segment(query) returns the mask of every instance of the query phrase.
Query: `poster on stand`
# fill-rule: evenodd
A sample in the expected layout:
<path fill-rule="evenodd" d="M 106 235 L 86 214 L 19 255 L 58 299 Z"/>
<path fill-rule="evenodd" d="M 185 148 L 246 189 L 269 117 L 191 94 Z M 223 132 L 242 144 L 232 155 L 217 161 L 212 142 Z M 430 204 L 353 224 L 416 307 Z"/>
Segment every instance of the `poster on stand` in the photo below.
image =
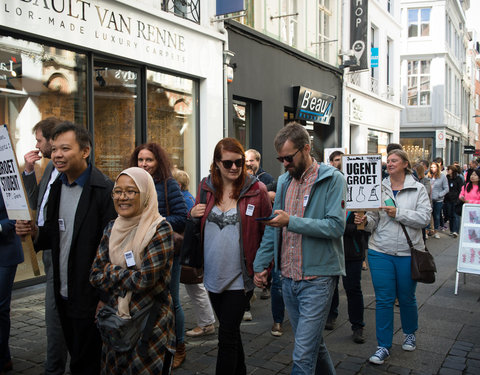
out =
<path fill-rule="evenodd" d="M 347 190 L 346 209 L 350 211 L 361 211 L 376 210 L 383 205 L 381 192 L 382 176 L 382 163 L 381 154 L 350 154 L 342 156 L 342 171 L 346 179 L 347 185 Z"/>
<path fill-rule="evenodd" d="M 455 288 L 455 295 L 458 291 L 459 272 L 460 273 L 480 274 L 480 205 L 465 203 L 462 208 L 462 215 L 460 221 L 459 244 L 457 260 L 457 268 Z"/>

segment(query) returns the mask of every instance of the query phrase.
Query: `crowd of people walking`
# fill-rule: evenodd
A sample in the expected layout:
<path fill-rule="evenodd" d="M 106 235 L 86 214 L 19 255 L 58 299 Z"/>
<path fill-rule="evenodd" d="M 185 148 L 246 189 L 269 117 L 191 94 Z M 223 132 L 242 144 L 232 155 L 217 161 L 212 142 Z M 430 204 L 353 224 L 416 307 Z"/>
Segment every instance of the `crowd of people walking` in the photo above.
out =
<path fill-rule="evenodd" d="M 285 173 L 276 179 L 260 168 L 261 154 L 254 149 L 246 150 L 235 138 L 225 138 L 216 143 L 208 176 L 201 180 L 195 197 L 188 191 L 189 175 L 171 165 L 168 154 L 159 144 L 151 142 L 136 147 L 131 154 L 128 166 L 112 181 L 89 162 L 93 144 L 87 129 L 69 122 L 49 117 L 33 127 L 38 149 L 26 154 L 23 178 L 30 205 L 36 212 L 35 221 L 8 220 L 5 204 L 0 194 L 0 282 L 0 375 L 13 368 L 8 343 L 10 327 L 9 313 L 12 287 L 17 265 L 24 260 L 19 236 L 31 236 L 37 251 L 43 251 L 43 262 L 47 278 L 45 304 L 47 333 L 46 374 L 64 374 L 69 353 L 71 374 L 169 374 L 187 359 L 185 336 L 192 338 L 215 334 L 218 319 L 218 351 L 215 370 L 217 375 L 246 374 L 247 370 L 241 332 L 241 321 L 254 319 L 250 310 L 255 287 L 260 287 L 262 298 L 271 298 L 272 324 L 271 335 L 282 337 L 285 309 L 294 334 L 292 374 L 335 374 L 335 369 L 323 338 L 323 329 L 334 329 L 339 307 L 338 286 L 341 277 L 347 297 L 347 309 L 354 343 L 365 344 L 364 330 L 374 328 L 365 326 L 361 280 L 363 271 L 370 269 L 375 295 L 375 329 L 377 346 L 369 360 L 372 364 L 382 364 L 390 356 L 394 329 L 394 304 L 398 301 L 405 351 L 413 351 L 417 348 L 418 310 L 415 292 L 417 283 L 411 276 L 411 244 L 422 252 L 428 238 L 436 239 L 449 227 L 451 237 L 458 237 L 462 203 L 480 204 L 480 172 L 475 162 L 462 169 L 457 163 L 444 167 L 440 157 L 431 162 L 420 160 L 413 165 L 399 144 L 389 145 L 381 190 L 381 208 L 364 214 L 345 210 L 347 185 L 342 169 L 342 151 L 333 152 L 325 164 L 314 159 L 309 134 L 302 125 L 292 122 L 281 129 L 273 141 Z M 199 228 L 203 266 L 197 282 L 184 282 L 195 313 L 197 326 L 186 332 L 180 290 L 182 275 L 182 239 L 188 221 Z M 51 158 L 38 185 L 33 165 L 41 158 L 39 150 L 44 158 Z"/>

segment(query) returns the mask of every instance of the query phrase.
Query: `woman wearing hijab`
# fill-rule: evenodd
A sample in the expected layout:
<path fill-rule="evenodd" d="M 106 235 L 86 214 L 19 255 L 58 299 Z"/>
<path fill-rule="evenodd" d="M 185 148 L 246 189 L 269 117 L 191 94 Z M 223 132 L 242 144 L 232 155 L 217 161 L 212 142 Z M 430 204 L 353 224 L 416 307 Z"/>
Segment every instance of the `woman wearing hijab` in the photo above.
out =
<path fill-rule="evenodd" d="M 109 223 L 105 229 L 90 276 L 91 284 L 109 297 L 108 304 L 117 310 L 119 316 L 127 319 L 152 302 L 156 301 L 161 303 L 149 341 L 146 355 L 139 355 L 138 344 L 130 351 L 122 353 L 115 351 L 104 342 L 102 350 L 102 374 L 169 374 L 175 346 L 174 319 L 171 296 L 168 292 L 173 258 L 173 249 L 172 230 L 170 224 L 159 214 L 154 183 L 149 173 L 141 168 L 133 167 L 125 170 L 117 177 L 112 194 L 115 208 L 119 216 L 116 220 Z M 133 254 L 134 264 L 126 264 L 127 253 Z"/>

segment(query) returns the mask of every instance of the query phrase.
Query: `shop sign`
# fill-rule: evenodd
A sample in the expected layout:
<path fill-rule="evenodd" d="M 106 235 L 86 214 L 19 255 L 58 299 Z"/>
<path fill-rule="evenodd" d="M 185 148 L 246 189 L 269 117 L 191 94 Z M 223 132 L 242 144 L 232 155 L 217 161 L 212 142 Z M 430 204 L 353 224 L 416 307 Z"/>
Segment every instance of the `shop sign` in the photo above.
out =
<path fill-rule="evenodd" d="M 475 149 L 475 151 L 473 155 L 473 156 L 478 157 L 480 157 L 480 149 Z"/>
<path fill-rule="evenodd" d="M 357 61 L 357 65 L 350 66 L 350 70 L 364 70 L 368 69 L 367 48 L 366 49 L 367 43 L 368 9 L 368 0 L 351 0 L 350 17 L 350 46 Z"/>
<path fill-rule="evenodd" d="M 15 84 L 22 75 L 22 61 L 20 56 L 15 54 L 11 54 L 4 51 L 0 51 L 0 87 L 14 89 L 18 89 Z"/>
<path fill-rule="evenodd" d="M 155 65 L 205 76 L 203 64 L 198 64 L 198 61 L 211 61 L 211 49 L 204 47 L 205 34 L 201 34 L 165 19 L 117 1 L 109 0 L 58 0 L 54 1 L 22 0 L 5 0 L 0 8 L 0 24 L 6 27 L 49 39 L 68 43 L 78 46 Z"/>
<path fill-rule="evenodd" d="M 436 148 L 445 148 L 446 146 L 446 142 L 445 131 L 443 130 L 436 130 Z"/>
<path fill-rule="evenodd" d="M 371 50 L 371 68 L 374 68 L 379 66 L 379 51 L 378 47 L 372 47 Z"/>
<path fill-rule="evenodd" d="M 466 145 L 464 147 L 464 154 L 474 154 L 476 150 L 475 147 L 476 146 Z"/>
<path fill-rule="evenodd" d="M 333 105 L 335 97 L 327 94 L 303 87 L 295 87 L 296 93 L 298 92 L 297 108 L 295 118 L 301 120 L 310 121 L 315 123 L 326 124 L 326 125 L 330 124 L 331 116 L 333 112 Z"/>

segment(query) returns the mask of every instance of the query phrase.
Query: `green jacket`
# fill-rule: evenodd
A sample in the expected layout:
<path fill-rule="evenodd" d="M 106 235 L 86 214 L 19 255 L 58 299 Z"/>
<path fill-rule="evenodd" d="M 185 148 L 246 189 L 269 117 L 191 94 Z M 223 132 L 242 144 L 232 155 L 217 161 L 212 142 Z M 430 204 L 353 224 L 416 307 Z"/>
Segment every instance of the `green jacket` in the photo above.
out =
<path fill-rule="evenodd" d="M 324 164 L 320 164 L 317 177 L 311 189 L 303 217 L 290 216 L 287 230 L 293 232 L 302 234 L 302 273 L 306 276 L 324 276 L 345 275 L 344 253 L 343 246 L 343 236 L 345 228 L 346 214 L 345 210 L 346 182 L 344 176 L 336 168 Z M 280 269 L 281 261 L 282 228 L 267 226 L 254 262 L 254 272 L 260 272 L 269 267 L 271 261 L 275 258 L 275 270 Z M 288 172 L 279 177 L 273 210 L 284 210 L 286 192 L 292 178 Z"/>

